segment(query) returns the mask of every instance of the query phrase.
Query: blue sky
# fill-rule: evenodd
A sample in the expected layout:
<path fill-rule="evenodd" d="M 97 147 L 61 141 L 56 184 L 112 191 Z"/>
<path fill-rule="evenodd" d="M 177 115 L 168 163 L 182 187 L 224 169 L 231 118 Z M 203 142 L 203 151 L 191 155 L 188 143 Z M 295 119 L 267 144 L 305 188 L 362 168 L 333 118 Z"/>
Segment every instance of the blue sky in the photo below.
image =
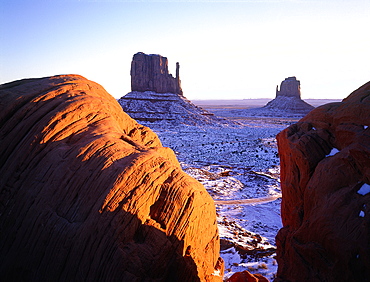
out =
<path fill-rule="evenodd" d="M 370 39 L 368 35 L 370 24 L 370 0 L 296 1 L 257 1 L 164 1 L 78 0 L 30 0 L 26 1 L 10 0 L 0 0 L 0 83 L 23 78 L 49 76 L 59 74 L 79 74 L 100 84 L 117 99 L 130 91 L 130 67 L 132 56 L 137 52 L 160 54 L 168 58 L 170 71 L 174 74 L 175 63 L 180 61 L 180 76 L 185 96 L 190 99 L 229 99 L 274 98 L 276 85 L 289 76 L 296 76 L 301 82 L 302 98 L 343 98 L 370 79 Z"/>

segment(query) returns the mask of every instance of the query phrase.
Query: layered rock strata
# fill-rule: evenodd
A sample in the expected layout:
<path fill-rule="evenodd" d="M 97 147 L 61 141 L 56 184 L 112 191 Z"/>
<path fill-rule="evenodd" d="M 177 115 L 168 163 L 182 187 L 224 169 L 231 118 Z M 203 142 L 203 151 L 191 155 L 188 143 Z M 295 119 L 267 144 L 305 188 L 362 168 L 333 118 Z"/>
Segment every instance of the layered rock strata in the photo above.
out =
<path fill-rule="evenodd" d="M 341 102 L 323 105 L 311 111 L 307 116 L 278 134 L 277 139 L 281 165 L 281 187 L 283 192 L 281 211 L 283 227 L 276 236 L 278 268 L 277 281 L 368 281 L 370 273 L 370 145 L 370 82 L 357 89 Z"/>
<path fill-rule="evenodd" d="M 149 128 L 140 125 L 123 112 L 118 102 L 99 85 L 80 76 L 69 75 L 17 81 L 0 86 L 0 262 L 1 279 L 5 281 L 176 281 L 222 281 L 223 263 L 219 256 L 219 241 L 214 202 L 202 185 L 182 171 L 172 150 L 162 147 L 159 139 Z"/>
<path fill-rule="evenodd" d="M 131 87 L 132 91 L 140 91 L 138 92 L 152 91 L 158 93 L 173 93 L 182 95 L 181 83 L 179 75 L 179 63 L 176 63 L 176 77 L 174 77 L 169 73 L 168 66 L 168 62 L 167 58 L 160 55 L 154 54 L 149 55 L 141 52 L 134 54 L 131 65 Z"/>
<path fill-rule="evenodd" d="M 310 105 L 301 99 L 300 81 L 295 78 L 297 77 L 289 77 L 281 82 L 280 89 L 276 88 L 276 98 L 265 105 L 265 108 L 269 109 L 273 109 L 282 110 L 288 112 L 303 114 L 306 114 L 314 108 L 314 107 Z"/>

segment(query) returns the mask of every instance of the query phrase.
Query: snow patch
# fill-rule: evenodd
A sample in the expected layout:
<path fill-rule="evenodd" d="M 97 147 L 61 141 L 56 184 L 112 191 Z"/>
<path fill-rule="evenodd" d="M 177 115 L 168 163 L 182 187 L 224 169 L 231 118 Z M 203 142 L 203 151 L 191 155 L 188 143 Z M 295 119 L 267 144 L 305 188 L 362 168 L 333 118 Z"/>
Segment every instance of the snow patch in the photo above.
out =
<path fill-rule="evenodd" d="M 361 187 L 357 192 L 357 193 L 361 195 L 365 195 L 369 193 L 370 193 L 370 185 L 366 183 L 364 183 Z"/>
<path fill-rule="evenodd" d="M 215 270 L 212 274 L 213 276 L 217 276 L 221 277 L 221 270 Z"/>
<path fill-rule="evenodd" d="M 359 214 L 360 217 L 364 217 L 365 216 L 365 212 L 361 210 Z"/>
<path fill-rule="evenodd" d="M 337 148 L 333 148 L 329 154 L 327 155 L 326 156 L 326 157 L 335 155 L 336 153 L 340 152 Z"/>
<path fill-rule="evenodd" d="M 369 127 L 365 125 L 364 124 L 364 129 L 367 129 Z"/>

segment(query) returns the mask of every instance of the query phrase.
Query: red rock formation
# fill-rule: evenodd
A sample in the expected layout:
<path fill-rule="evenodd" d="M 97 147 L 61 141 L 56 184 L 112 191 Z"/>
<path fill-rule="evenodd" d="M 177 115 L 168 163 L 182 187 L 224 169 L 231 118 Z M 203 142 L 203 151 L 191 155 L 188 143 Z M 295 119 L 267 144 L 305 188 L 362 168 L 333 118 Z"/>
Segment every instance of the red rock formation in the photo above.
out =
<path fill-rule="evenodd" d="M 167 58 L 162 56 L 153 54 L 149 55 L 139 52 L 134 55 L 132 60 L 131 67 L 131 90 L 140 92 L 151 91 L 158 93 L 173 93 L 182 95 L 181 83 L 179 76 L 179 63 L 176 63 L 176 76 L 175 78 L 169 73 L 168 68 L 168 62 Z"/>
<path fill-rule="evenodd" d="M 278 281 L 368 281 L 370 274 L 370 192 L 370 156 L 370 89 L 370 82 L 358 89 L 340 103 L 327 104 L 315 109 L 297 123 L 284 130 L 277 136 L 281 166 L 281 184 L 283 196 L 281 213 L 284 227 L 278 232 L 277 239 Z"/>
<path fill-rule="evenodd" d="M 269 109 L 282 110 L 287 112 L 305 114 L 315 108 L 301 99 L 300 81 L 294 77 L 289 77 L 282 81 L 280 87 L 280 92 L 277 85 L 276 92 L 276 98 L 265 105 L 265 108 Z"/>
<path fill-rule="evenodd" d="M 201 184 L 182 171 L 173 152 L 167 148 L 163 148 L 159 139 L 150 129 L 140 125 L 123 112 L 119 104 L 99 85 L 80 76 L 57 76 L 48 78 L 21 80 L 0 86 L 0 264 L 1 281 L 76 281 L 222 281 L 223 263 L 219 256 L 219 240 L 213 201 Z"/>
<path fill-rule="evenodd" d="M 228 279 L 227 278 L 226 282 L 269 282 L 268 279 L 259 274 L 252 274 L 246 270 L 242 272 L 238 272 L 234 274 Z"/>
<path fill-rule="evenodd" d="M 292 76 L 294 77 L 289 77 L 282 81 L 280 87 L 280 92 L 277 85 L 276 92 L 276 97 L 280 96 L 293 97 L 300 99 L 301 99 L 300 82 L 300 81 L 296 79 L 296 77 Z"/>

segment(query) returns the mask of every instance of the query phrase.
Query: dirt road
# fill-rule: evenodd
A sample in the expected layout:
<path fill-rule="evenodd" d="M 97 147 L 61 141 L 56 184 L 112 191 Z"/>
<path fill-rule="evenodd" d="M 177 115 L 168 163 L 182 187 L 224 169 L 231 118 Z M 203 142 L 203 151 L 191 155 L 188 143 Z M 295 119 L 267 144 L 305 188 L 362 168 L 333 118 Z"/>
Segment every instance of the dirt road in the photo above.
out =
<path fill-rule="evenodd" d="M 238 204 L 250 205 L 267 203 L 270 202 L 274 201 L 279 198 L 281 198 L 281 193 L 280 195 L 272 196 L 257 198 L 246 199 L 230 200 L 214 200 L 215 204 L 227 205 Z"/>

